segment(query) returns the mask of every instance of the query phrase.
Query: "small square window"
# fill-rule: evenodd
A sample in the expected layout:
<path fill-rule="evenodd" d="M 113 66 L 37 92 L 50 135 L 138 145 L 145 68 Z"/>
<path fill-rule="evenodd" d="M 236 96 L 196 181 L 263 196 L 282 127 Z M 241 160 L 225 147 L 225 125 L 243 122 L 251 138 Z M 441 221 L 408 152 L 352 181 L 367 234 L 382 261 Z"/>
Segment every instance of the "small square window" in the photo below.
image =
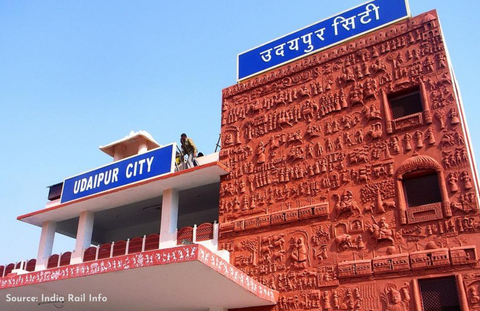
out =
<path fill-rule="evenodd" d="M 63 183 L 59 183 L 51 186 L 49 186 L 49 189 L 48 200 L 52 201 L 60 198 L 61 196 L 62 191 L 63 187 Z"/>
<path fill-rule="evenodd" d="M 419 280 L 419 284 L 422 298 L 423 311 L 461 311 L 455 277 L 450 277 Z"/>
<path fill-rule="evenodd" d="M 441 202 L 442 200 L 440 188 L 438 181 L 438 176 L 436 172 L 422 172 L 416 174 L 412 176 L 405 175 L 403 183 L 405 191 L 406 201 L 408 207 L 414 207 L 434 203 Z"/>
<path fill-rule="evenodd" d="M 415 88 L 410 89 L 393 94 L 388 97 L 392 113 L 393 119 L 397 119 L 411 115 L 419 113 L 423 111 L 422 100 L 419 88 L 415 86 Z"/>

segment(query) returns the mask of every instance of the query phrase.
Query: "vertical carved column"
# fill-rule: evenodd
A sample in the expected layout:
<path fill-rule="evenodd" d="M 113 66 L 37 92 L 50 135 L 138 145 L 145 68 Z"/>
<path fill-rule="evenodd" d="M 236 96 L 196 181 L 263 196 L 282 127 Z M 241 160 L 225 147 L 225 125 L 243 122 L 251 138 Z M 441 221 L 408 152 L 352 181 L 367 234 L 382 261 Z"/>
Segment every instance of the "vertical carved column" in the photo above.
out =
<path fill-rule="evenodd" d="M 412 287 L 413 287 L 414 305 L 414 310 L 421 311 L 419 310 L 423 310 L 422 305 L 422 303 L 420 295 L 420 291 L 418 281 L 417 279 L 413 279 L 412 281 L 413 285 Z"/>
<path fill-rule="evenodd" d="M 396 179 L 397 196 L 398 200 L 398 208 L 399 216 L 401 224 L 407 224 L 406 209 L 406 205 L 402 180 L 402 176 L 398 176 Z"/>
<path fill-rule="evenodd" d="M 430 107 L 430 103 L 428 95 L 426 90 L 425 83 L 422 81 L 420 81 L 420 91 L 422 100 L 422 104 L 424 113 L 424 116 L 426 124 L 431 124 L 432 122 L 432 114 L 429 107 Z"/>
<path fill-rule="evenodd" d="M 438 180 L 440 188 L 442 203 L 442 210 L 443 208 L 444 217 L 452 217 L 452 211 L 451 211 L 449 199 L 445 180 L 444 173 L 441 169 L 437 173 Z"/>
<path fill-rule="evenodd" d="M 381 89 L 381 93 L 383 109 L 384 110 L 385 122 L 386 130 L 387 134 L 393 134 L 392 117 L 387 95 L 384 89 Z"/>
<path fill-rule="evenodd" d="M 461 274 L 457 274 L 456 276 L 456 280 L 458 291 L 460 302 L 460 306 L 462 311 L 466 311 L 470 310 L 468 306 L 468 302 L 466 292 L 464 286 L 463 280 L 463 276 Z"/>

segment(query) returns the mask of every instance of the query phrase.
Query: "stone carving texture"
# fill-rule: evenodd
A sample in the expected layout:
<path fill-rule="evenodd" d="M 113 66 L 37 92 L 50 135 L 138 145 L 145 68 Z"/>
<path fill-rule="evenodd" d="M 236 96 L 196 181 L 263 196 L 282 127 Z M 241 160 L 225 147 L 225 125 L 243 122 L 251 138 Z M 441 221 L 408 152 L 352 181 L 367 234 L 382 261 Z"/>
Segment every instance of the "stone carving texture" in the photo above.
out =
<path fill-rule="evenodd" d="M 415 310 L 412 296 L 418 294 L 410 283 L 412 277 L 472 269 L 477 266 L 476 243 L 473 234 L 480 232 L 476 186 L 457 104 L 436 14 L 432 11 L 313 55 L 223 90 L 221 150 L 220 159 L 232 172 L 222 178 L 220 192 L 220 241 L 223 248 L 231 252 L 233 264 L 261 283 L 281 293 L 277 310 L 339 309 L 346 310 Z M 436 175 L 440 199 L 415 206 L 406 199 L 405 180 L 427 173 Z M 398 117 L 392 113 L 391 99 L 416 91 L 421 101 L 421 110 Z M 470 305 L 480 309 L 480 282 L 476 278 L 466 285 Z"/>

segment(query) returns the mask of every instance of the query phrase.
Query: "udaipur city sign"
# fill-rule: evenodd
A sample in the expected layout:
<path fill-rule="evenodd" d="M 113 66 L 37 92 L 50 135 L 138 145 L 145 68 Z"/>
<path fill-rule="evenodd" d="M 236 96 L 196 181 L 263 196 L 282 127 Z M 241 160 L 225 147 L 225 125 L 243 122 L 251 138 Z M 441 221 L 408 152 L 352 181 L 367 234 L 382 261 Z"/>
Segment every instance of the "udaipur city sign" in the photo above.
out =
<path fill-rule="evenodd" d="M 88 172 L 65 179 L 62 192 L 61 203 L 65 203 L 71 201 L 109 190 L 173 172 L 174 166 L 174 156 L 175 147 L 173 143 L 120 161 L 115 162 Z"/>
<path fill-rule="evenodd" d="M 319 51 L 353 38 L 378 29 L 410 16 L 410 12 L 407 0 L 373 0 L 306 27 L 247 51 L 239 54 L 237 61 L 237 80 L 240 81 Z"/>

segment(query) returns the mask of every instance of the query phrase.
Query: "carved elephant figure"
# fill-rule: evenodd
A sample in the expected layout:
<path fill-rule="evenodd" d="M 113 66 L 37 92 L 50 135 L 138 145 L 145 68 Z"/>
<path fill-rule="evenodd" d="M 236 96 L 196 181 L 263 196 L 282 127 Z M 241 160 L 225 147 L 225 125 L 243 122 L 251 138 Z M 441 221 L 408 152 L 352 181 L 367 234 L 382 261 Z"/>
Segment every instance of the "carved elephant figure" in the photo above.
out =
<path fill-rule="evenodd" d="M 337 251 L 343 251 L 353 248 L 352 239 L 350 235 L 348 234 L 344 234 L 337 236 L 334 240 L 337 247 Z"/>

